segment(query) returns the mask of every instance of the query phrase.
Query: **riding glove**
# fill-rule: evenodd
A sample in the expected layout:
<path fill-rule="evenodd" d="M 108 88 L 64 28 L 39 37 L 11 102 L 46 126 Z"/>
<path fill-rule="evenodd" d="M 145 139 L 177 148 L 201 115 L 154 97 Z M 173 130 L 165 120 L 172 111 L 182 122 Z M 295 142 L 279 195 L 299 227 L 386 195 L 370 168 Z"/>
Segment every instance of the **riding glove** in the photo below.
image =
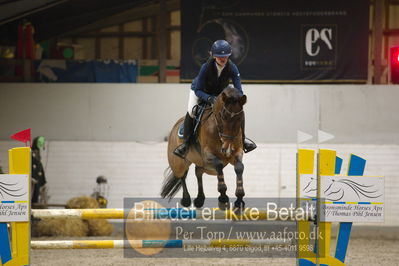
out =
<path fill-rule="evenodd" d="M 207 100 L 208 102 L 209 103 L 213 105 L 216 101 L 216 97 L 214 96 L 209 96 Z"/>

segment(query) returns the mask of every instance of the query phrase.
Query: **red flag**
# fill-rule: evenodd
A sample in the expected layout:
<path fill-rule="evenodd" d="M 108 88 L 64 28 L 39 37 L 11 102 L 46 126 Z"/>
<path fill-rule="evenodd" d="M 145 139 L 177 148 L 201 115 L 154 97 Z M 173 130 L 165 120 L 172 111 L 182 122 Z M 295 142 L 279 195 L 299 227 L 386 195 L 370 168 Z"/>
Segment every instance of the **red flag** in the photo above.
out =
<path fill-rule="evenodd" d="M 22 131 L 16 133 L 10 136 L 10 138 L 15 140 L 20 141 L 24 143 L 27 143 L 29 141 L 30 144 L 31 142 L 31 129 L 29 128 Z"/>

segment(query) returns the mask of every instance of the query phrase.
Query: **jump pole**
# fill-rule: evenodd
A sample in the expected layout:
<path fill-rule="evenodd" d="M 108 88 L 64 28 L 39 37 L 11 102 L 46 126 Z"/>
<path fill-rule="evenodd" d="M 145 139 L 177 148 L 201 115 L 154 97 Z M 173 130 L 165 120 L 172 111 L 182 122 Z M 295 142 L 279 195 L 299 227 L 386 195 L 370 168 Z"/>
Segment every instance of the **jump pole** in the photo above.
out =
<path fill-rule="evenodd" d="M 144 209 L 78 209 L 32 209 L 32 216 L 39 219 L 46 218 L 70 218 L 93 219 L 134 219 L 138 220 L 155 219 L 176 219 L 199 220 L 241 220 L 245 221 L 258 220 L 281 221 L 308 221 L 313 218 L 310 213 L 294 211 L 287 214 L 280 213 L 278 210 L 254 209 L 248 208 L 241 214 L 237 214 L 230 210 L 209 209 L 208 211 L 183 208 L 162 208 L 160 209 L 152 209 L 148 210 Z"/>
<path fill-rule="evenodd" d="M 204 246 L 211 247 L 226 247 L 249 246 L 261 246 L 284 245 L 292 243 L 287 240 L 252 240 L 233 239 L 201 240 L 192 239 L 190 240 L 77 240 L 37 241 L 32 241 L 31 244 L 32 249 L 112 249 L 135 248 L 182 248 L 186 245 Z"/>

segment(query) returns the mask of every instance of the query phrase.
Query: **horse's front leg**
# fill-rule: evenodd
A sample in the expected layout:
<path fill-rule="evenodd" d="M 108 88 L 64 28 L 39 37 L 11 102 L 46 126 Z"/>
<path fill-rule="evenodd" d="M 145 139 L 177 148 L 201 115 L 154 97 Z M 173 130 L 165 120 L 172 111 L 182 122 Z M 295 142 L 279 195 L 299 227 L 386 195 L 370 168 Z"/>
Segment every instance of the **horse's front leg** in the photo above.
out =
<path fill-rule="evenodd" d="M 223 167 L 224 167 L 223 163 L 219 158 L 215 157 L 212 161 L 213 164 L 217 173 L 218 183 L 218 191 L 220 194 L 219 198 L 218 196 L 219 208 L 223 210 L 227 208 L 229 204 L 229 198 L 226 193 L 227 189 L 227 187 L 224 180 Z"/>
<path fill-rule="evenodd" d="M 181 202 L 182 206 L 187 207 L 189 207 L 191 204 L 191 198 L 189 193 L 188 190 L 186 183 L 186 179 L 188 171 L 189 170 L 187 170 L 184 175 L 181 179 L 181 183 L 183 190 L 183 199 L 182 197 Z"/>
<path fill-rule="evenodd" d="M 245 202 L 242 200 L 245 195 L 243 184 L 243 176 L 244 166 L 242 162 L 242 155 L 241 155 L 237 157 L 234 165 L 234 169 L 236 174 L 236 189 L 235 194 L 237 198 L 235 202 L 235 208 L 237 208 L 243 210 L 245 207 Z"/>
<path fill-rule="evenodd" d="M 196 208 L 200 208 L 202 207 L 204 203 L 205 197 L 203 189 L 203 183 L 202 178 L 204 171 L 204 169 L 200 167 L 196 166 L 195 167 L 195 174 L 197 178 L 198 186 L 198 192 L 197 197 L 194 201 L 194 204 Z"/>

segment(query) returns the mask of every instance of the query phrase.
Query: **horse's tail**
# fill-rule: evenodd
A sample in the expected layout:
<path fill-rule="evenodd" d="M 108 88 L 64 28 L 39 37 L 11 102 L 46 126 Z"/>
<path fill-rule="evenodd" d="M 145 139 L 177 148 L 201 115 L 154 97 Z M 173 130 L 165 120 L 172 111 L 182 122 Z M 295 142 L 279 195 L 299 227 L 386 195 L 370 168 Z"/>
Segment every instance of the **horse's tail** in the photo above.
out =
<path fill-rule="evenodd" d="M 182 186 L 181 179 L 176 177 L 170 167 L 169 167 L 165 169 L 164 174 L 165 179 L 162 186 L 161 194 L 162 198 L 166 198 L 172 199 L 176 194 Z"/>

